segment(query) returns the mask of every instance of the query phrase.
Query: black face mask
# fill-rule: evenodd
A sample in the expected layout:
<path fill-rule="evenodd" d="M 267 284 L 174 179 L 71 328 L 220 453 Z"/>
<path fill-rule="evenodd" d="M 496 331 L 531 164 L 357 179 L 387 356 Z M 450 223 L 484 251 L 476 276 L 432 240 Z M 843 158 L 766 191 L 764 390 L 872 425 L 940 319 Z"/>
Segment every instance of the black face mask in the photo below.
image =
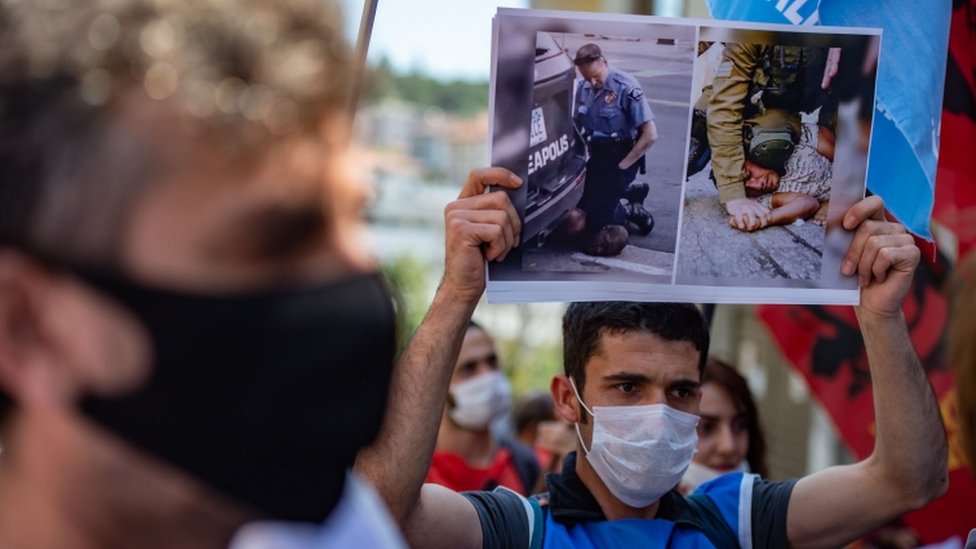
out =
<path fill-rule="evenodd" d="M 270 517 L 284 520 L 321 521 L 329 514 L 341 495 L 346 470 L 352 465 L 357 451 L 375 439 L 383 417 L 395 350 L 395 327 L 392 302 L 378 274 L 311 288 L 230 296 L 199 295 L 146 287 L 127 280 L 82 274 L 82 279 L 127 307 L 145 325 L 153 343 L 151 376 L 138 390 L 120 397 L 86 397 L 80 406 L 90 418 L 139 448 L 165 460 L 222 493 Z"/>

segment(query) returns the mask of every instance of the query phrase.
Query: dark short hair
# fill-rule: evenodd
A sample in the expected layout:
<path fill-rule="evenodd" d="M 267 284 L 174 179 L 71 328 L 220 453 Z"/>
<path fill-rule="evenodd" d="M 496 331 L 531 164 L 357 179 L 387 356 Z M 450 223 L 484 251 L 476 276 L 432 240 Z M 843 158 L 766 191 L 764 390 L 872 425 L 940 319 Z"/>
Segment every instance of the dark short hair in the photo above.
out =
<path fill-rule="evenodd" d="M 603 57 L 602 51 L 598 45 L 593 43 L 586 43 L 577 50 L 574 60 L 574 65 L 579 66 L 591 63 Z"/>
<path fill-rule="evenodd" d="M 592 356 L 598 352 L 603 334 L 618 334 L 636 331 L 648 332 L 666 341 L 687 341 L 699 352 L 699 372 L 703 372 L 709 344 L 709 331 L 704 317 L 697 307 L 691 304 L 670 303 L 616 302 L 578 302 L 570 305 L 564 315 L 562 328 L 563 334 L 564 371 L 577 385 L 577 389 L 582 393 L 585 382 L 585 366 Z"/>
<path fill-rule="evenodd" d="M 544 421 L 549 421 L 555 419 L 554 403 L 551 395 L 547 392 L 539 392 L 527 395 L 521 399 L 515 407 L 514 414 L 514 418 L 516 433 L 520 433 L 527 428 L 532 427 Z"/>
<path fill-rule="evenodd" d="M 746 456 L 751 472 L 756 473 L 765 478 L 768 474 L 765 456 L 766 452 L 766 443 L 762 427 L 759 420 L 758 410 L 746 380 L 732 365 L 710 356 L 706 363 L 702 383 L 714 383 L 726 392 L 732 401 L 737 414 L 741 415 L 745 419 L 748 426 L 748 438 L 749 446 Z"/>

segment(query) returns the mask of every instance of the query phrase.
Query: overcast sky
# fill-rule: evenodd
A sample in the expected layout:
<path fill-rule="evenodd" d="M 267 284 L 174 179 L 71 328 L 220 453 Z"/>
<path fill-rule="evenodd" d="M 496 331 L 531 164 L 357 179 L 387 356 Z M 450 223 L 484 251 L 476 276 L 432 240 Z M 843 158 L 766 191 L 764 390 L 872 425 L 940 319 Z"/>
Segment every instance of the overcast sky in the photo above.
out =
<path fill-rule="evenodd" d="M 387 57 L 397 69 L 408 70 L 417 68 L 433 76 L 444 79 L 487 80 L 489 75 L 491 44 L 491 20 L 498 7 L 528 7 L 528 0 L 378 0 L 378 8 L 370 48 L 370 60 L 373 64 L 383 56 Z M 343 0 L 350 28 L 358 30 L 358 22 L 364 0 Z"/>

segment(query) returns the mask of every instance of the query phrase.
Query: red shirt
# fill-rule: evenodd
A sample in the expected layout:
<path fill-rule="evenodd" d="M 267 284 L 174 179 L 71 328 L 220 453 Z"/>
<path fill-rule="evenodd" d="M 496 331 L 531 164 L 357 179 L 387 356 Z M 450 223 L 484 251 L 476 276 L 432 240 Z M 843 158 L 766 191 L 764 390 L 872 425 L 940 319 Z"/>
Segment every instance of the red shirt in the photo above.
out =
<path fill-rule="evenodd" d="M 478 468 L 470 466 L 459 455 L 440 452 L 435 452 L 431 466 L 426 478 L 426 482 L 438 484 L 456 491 L 485 490 L 493 489 L 498 486 L 505 486 L 523 495 L 527 493 L 527 488 L 523 486 L 509 450 L 505 448 L 499 448 L 492 463 L 488 467 Z"/>

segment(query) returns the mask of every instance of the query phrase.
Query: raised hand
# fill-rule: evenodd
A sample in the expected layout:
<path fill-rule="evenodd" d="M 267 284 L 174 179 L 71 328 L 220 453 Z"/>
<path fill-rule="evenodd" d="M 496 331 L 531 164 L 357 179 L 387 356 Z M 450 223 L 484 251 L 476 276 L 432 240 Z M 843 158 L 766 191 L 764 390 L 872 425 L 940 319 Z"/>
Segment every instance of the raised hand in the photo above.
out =
<path fill-rule="evenodd" d="M 914 273 L 920 259 L 920 252 L 912 237 L 902 225 L 885 220 L 883 202 L 880 197 L 872 196 L 853 205 L 846 213 L 843 219 L 843 226 L 847 229 L 856 231 L 851 245 L 842 263 L 841 272 L 848 276 L 857 275 L 861 289 L 860 314 L 865 312 L 882 317 L 894 317 L 900 314 L 902 303 L 909 290 Z"/>
<path fill-rule="evenodd" d="M 442 290 L 450 291 L 455 298 L 475 301 L 480 298 L 485 286 L 485 261 L 503 261 L 513 247 L 517 246 L 521 237 L 521 221 L 507 194 L 503 192 L 484 192 L 491 186 L 499 186 L 512 189 L 521 186 L 521 179 L 507 169 L 493 167 L 472 170 L 457 199 L 446 206 L 445 211 L 446 245 L 445 250 L 445 269 L 441 285 Z"/>

